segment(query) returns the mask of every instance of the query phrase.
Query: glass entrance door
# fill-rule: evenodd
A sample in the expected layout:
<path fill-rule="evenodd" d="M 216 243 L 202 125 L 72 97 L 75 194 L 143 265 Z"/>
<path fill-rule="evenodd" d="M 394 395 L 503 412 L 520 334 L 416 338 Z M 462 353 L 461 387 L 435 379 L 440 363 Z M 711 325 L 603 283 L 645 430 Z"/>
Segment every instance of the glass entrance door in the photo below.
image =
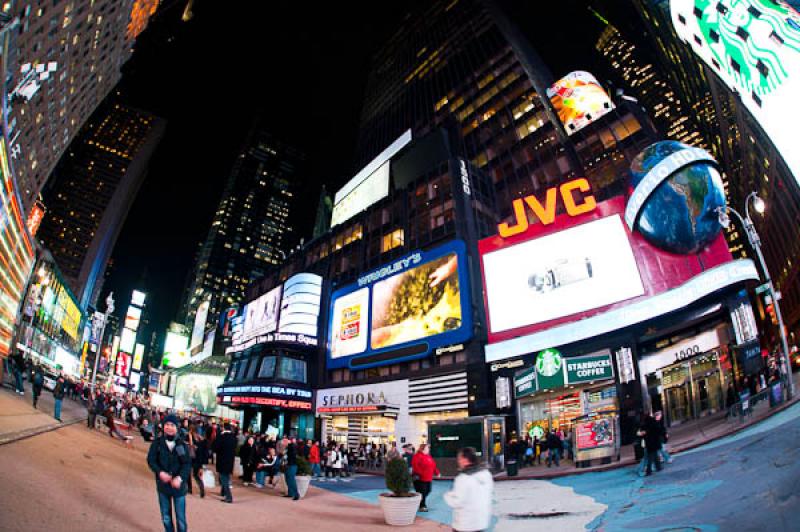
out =
<path fill-rule="evenodd" d="M 691 419 L 690 401 L 688 395 L 688 386 L 676 386 L 678 387 L 666 388 L 665 393 L 666 401 L 669 414 L 670 423 L 674 425 Z"/>
<path fill-rule="evenodd" d="M 696 392 L 696 405 L 698 417 L 710 414 L 721 410 L 722 393 L 720 381 L 720 375 L 716 373 L 695 380 Z"/>

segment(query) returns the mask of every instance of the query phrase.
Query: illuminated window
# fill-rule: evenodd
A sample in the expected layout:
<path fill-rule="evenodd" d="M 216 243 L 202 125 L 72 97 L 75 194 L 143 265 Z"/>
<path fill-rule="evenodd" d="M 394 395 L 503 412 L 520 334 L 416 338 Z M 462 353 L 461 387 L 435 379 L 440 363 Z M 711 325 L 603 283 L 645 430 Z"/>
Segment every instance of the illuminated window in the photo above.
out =
<path fill-rule="evenodd" d="M 382 243 L 382 252 L 386 252 L 392 249 L 403 246 L 404 242 L 404 233 L 403 229 L 398 229 L 388 234 L 383 236 Z"/>

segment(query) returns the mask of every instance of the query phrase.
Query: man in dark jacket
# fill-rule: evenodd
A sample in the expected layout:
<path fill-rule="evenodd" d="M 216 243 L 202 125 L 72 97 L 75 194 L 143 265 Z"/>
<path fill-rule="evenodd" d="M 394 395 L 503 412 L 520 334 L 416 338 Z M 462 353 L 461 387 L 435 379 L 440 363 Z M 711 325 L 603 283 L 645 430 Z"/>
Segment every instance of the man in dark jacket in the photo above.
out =
<path fill-rule="evenodd" d="M 652 467 L 654 463 L 657 471 L 661 471 L 662 466 L 658 459 L 658 454 L 662 447 L 663 435 L 662 428 L 652 415 L 648 415 L 645 420 L 644 425 L 644 436 L 645 450 L 647 457 L 646 476 L 652 475 Z"/>
<path fill-rule="evenodd" d="M 37 366 L 33 374 L 32 380 L 33 396 L 33 404 L 34 408 L 37 408 L 38 399 L 41 394 L 42 388 L 44 384 L 44 376 L 43 372 L 41 368 Z"/>
<path fill-rule="evenodd" d="M 554 461 L 556 467 L 560 466 L 560 455 L 563 444 L 556 431 L 550 430 L 546 438 L 546 442 L 548 450 L 547 465 L 549 468 Z"/>
<path fill-rule="evenodd" d="M 62 422 L 61 418 L 61 414 L 62 402 L 65 395 L 65 381 L 63 375 L 59 375 L 57 382 L 53 391 L 54 401 L 55 404 L 54 409 L 54 416 L 57 421 Z"/>
<path fill-rule="evenodd" d="M 176 416 L 170 415 L 165 418 L 163 427 L 164 435 L 154 440 L 150 447 L 147 460 L 150 468 L 155 474 L 161 515 L 164 526 L 166 532 L 175 532 L 172 516 L 172 509 L 174 505 L 175 519 L 177 526 L 177 532 L 185 532 L 187 528 L 185 512 L 185 498 L 187 491 L 185 479 L 191 474 L 191 460 L 188 447 L 185 443 L 177 438 L 178 420 Z"/>
<path fill-rule="evenodd" d="M 290 497 L 295 501 L 299 499 L 299 495 L 296 480 L 297 468 L 297 455 L 298 457 L 296 438 L 291 438 L 286 446 L 285 452 L 286 454 L 286 468 L 285 477 L 288 493 L 285 497 Z"/>
<path fill-rule="evenodd" d="M 12 356 L 13 368 L 17 394 L 24 395 L 23 377 L 23 373 L 25 370 L 25 361 L 22 353 L 18 348 Z"/>
<path fill-rule="evenodd" d="M 231 488 L 231 476 L 233 472 L 237 442 L 236 438 L 232 432 L 230 423 L 225 423 L 221 434 L 216 437 L 213 444 L 213 450 L 216 455 L 216 469 L 220 476 L 221 494 L 225 503 L 233 503 Z"/>

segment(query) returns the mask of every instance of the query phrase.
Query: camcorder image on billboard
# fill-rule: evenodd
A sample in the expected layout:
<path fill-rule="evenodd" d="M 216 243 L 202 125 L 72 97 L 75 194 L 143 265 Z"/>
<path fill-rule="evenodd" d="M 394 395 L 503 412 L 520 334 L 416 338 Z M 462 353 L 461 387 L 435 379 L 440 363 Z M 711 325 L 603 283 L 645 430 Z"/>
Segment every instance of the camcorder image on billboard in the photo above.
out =
<path fill-rule="evenodd" d="M 455 252 L 374 284 L 372 299 L 371 348 L 377 349 L 398 344 L 457 329 L 461 326 L 462 314 L 458 276 L 458 258 Z"/>
<path fill-rule="evenodd" d="M 356 285 L 342 288 L 332 294 L 329 334 L 329 367 L 352 367 L 354 361 L 361 367 L 391 363 L 397 359 L 366 360 L 370 355 L 415 346 L 405 359 L 425 357 L 434 348 L 466 341 L 472 334 L 469 310 L 469 297 L 466 252 L 463 242 L 454 241 L 429 251 L 412 253 L 407 257 L 386 265 L 361 277 Z"/>
<path fill-rule="evenodd" d="M 614 105 L 606 92 L 592 74 L 582 71 L 576 71 L 569 74 L 558 81 L 547 90 L 547 94 L 568 134 L 574 133 L 614 109 Z"/>
<path fill-rule="evenodd" d="M 614 215 L 484 254 L 483 261 L 490 327 L 492 333 L 535 324 L 574 314 L 638 296 L 645 292 L 627 234 L 619 215 Z"/>

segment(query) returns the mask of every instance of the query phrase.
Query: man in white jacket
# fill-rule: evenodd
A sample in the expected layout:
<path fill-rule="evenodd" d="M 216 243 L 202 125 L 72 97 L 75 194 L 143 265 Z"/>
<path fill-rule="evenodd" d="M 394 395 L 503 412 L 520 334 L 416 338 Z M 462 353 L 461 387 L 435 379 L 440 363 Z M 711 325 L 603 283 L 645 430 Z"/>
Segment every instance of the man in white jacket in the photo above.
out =
<path fill-rule="evenodd" d="M 458 451 L 457 461 L 460 472 L 454 482 L 453 489 L 444 495 L 445 502 L 453 509 L 453 516 L 452 527 L 455 532 L 477 532 L 486 530 L 490 527 L 493 492 L 493 479 L 491 473 L 479 464 L 475 448 L 467 447 Z"/>

